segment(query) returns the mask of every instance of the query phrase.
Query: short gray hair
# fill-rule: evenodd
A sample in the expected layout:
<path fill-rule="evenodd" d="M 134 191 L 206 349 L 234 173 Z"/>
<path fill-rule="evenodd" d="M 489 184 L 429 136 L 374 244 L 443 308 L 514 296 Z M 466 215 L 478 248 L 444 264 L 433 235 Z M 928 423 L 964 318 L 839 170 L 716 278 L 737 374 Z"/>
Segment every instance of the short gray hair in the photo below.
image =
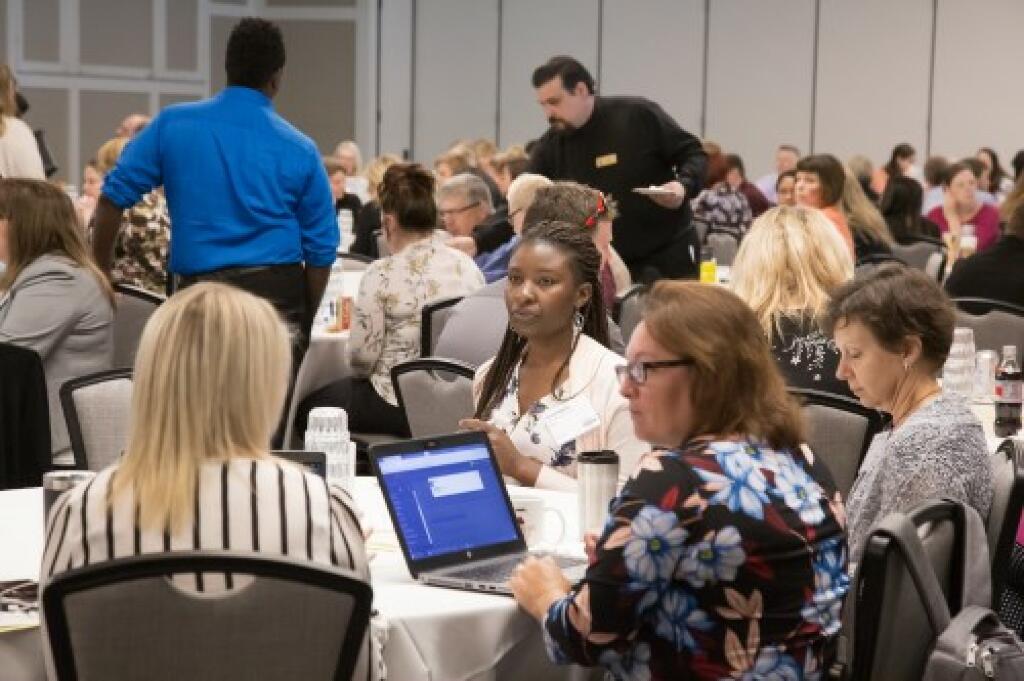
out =
<path fill-rule="evenodd" d="M 483 203 L 492 212 L 494 208 L 490 191 L 483 179 L 471 173 L 461 173 L 450 178 L 442 184 L 438 191 L 438 198 L 439 202 L 452 195 L 462 196 L 469 204 Z"/>

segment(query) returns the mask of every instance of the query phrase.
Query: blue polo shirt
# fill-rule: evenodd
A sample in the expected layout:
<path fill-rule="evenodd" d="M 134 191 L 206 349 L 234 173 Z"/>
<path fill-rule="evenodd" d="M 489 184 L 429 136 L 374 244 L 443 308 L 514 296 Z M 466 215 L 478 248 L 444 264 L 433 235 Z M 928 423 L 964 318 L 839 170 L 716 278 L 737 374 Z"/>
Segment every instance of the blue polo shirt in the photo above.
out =
<path fill-rule="evenodd" d="M 332 265 L 340 238 L 329 182 L 314 142 L 274 112 L 270 98 L 253 88 L 229 86 L 211 99 L 167 107 L 128 144 L 104 183 L 103 194 L 122 209 L 135 205 L 145 193 L 164 185 L 171 219 L 170 270 L 185 276 L 231 267 L 304 263 L 318 268 Z"/>

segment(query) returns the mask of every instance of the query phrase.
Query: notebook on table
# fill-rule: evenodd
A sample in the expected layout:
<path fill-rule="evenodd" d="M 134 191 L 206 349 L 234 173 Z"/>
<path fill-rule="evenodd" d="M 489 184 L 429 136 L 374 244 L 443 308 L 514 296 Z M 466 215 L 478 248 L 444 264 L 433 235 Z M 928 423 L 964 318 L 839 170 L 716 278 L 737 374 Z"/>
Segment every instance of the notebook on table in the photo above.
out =
<path fill-rule="evenodd" d="M 581 558 L 529 551 L 515 515 L 497 463 L 486 435 L 473 432 L 382 444 L 370 448 L 370 459 L 385 500 L 409 570 L 413 578 L 427 584 L 492 593 L 511 594 L 507 582 L 514 568 L 528 555 L 553 555 L 571 582 L 582 578 L 587 562 Z"/>

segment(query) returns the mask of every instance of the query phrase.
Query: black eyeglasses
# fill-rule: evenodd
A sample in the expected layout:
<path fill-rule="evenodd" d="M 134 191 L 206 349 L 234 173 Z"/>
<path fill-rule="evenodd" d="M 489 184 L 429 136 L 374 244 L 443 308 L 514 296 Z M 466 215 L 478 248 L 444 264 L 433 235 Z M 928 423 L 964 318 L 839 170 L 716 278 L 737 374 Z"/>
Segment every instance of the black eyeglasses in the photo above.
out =
<path fill-rule="evenodd" d="M 441 210 L 437 211 L 442 218 L 451 217 L 469 210 L 477 206 L 481 202 L 475 202 L 459 208 Z"/>
<path fill-rule="evenodd" d="M 638 385 L 642 385 L 646 382 L 648 372 L 657 369 L 686 366 L 690 366 L 694 364 L 693 359 L 683 359 L 652 361 L 635 361 L 622 365 L 616 366 L 615 371 L 620 383 L 627 375 L 631 381 Z"/>

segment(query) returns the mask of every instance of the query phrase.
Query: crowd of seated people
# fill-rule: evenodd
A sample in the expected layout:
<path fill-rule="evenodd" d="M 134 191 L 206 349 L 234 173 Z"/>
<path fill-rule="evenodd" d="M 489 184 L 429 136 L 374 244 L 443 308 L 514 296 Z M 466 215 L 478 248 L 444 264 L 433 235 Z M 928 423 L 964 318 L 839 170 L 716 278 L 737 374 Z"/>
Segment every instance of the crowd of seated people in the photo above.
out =
<path fill-rule="evenodd" d="M 656 667 L 661 674 L 740 676 L 744 671 L 730 641 L 739 641 L 750 666 L 788 678 L 828 665 L 850 568 L 860 560 L 869 529 L 887 514 L 938 497 L 952 497 L 986 516 L 992 503 L 992 474 L 982 426 L 961 397 L 941 390 L 935 378 L 949 353 L 955 313 L 948 296 L 990 298 L 1024 306 L 1024 178 L 1012 179 L 991 147 L 958 162 L 929 157 L 919 182 L 914 147 L 902 142 L 876 171 L 865 156 L 844 162 L 827 152 L 806 156 L 787 143 L 777 149 L 775 171 L 751 184 L 741 157 L 709 141 L 703 191 L 686 197 L 696 219 L 739 242 L 728 287 L 661 281 L 643 294 L 643 321 L 625 339 L 612 315 L 633 282 L 613 240 L 614 199 L 584 184 L 532 174 L 527 147 L 466 139 L 453 143 L 427 168 L 385 153 L 364 163 L 355 142 L 345 141 L 321 161 L 335 211 L 350 210 L 356 239 L 348 251 L 372 259 L 362 275 L 346 346 L 351 374 L 302 397 L 294 426 L 301 433 L 314 406 L 343 406 L 352 432 L 409 437 L 409 425 L 391 384 L 391 368 L 420 354 L 422 309 L 440 298 L 457 297 L 433 351 L 474 365 L 473 413 L 461 414 L 460 428 L 486 433 L 506 481 L 575 494 L 578 456 L 584 451 L 612 449 L 620 456 L 619 489 L 601 535 L 587 538 L 591 562 L 583 581 L 570 585 L 552 561 L 524 562 L 511 582 L 519 604 L 542 624 L 551 660 L 603 666 L 622 679 Z M 287 494 L 313 490 L 308 515 L 279 521 L 286 532 L 313 532 L 313 561 L 370 574 L 354 502 L 346 493 L 269 456 L 269 444 L 281 418 L 298 358 L 290 355 L 288 330 L 266 301 L 226 285 L 197 284 L 171 295 L 147 324 L 135 364 L 131 435 L 119 462 L 59 502 L 52 515 L 69 519 L 67 535 L 47 537 L 42 583 L 64 571 L 118 553 L 130 535 L 148 552 L 184 546 L 200 524 L 222 522 L 217 513 L 195 513 L 196 500 L 215 493 L 257 505 L 268 524 L 277 507 L 259 481 L 280 475 Z M 77 202 L 44 180 L 0 178 L 0 342 L 26 347 L 40 355 L 46 375 L 54 463 L 71 463 L 70 442 L 57 394 L 67 380 L 111 368 L 115 301 L 111 281 L 168 294 L 170 223 L 166 200 L 159 188 L 122 213 L 110 278 L 97 267 L 88 247 L 94 190 Z M 841 499 L 822 460 L 804 447 L 807 429 L 787 388 L 809 388 L 854 399 L 889 416 L 892 425 L 874 437 L 848 499 Z M 946 249 L 950 262 L 944 283 L 904 265 L 854 266 L 894 258 L 899 246 L 924 240 Z M 106 143 L 83 173 L 97 191 L 131 139 L 129 132 Z M 545 413 L 567 409 L 590 415 L 595 426 L 570 434 L 545 427 Z M 258 524 L 232 548 L 287 552 Z M 736 590 L 762 598 L 757 616 L 737 611 Z M 190 436 L 171 451 L 156 450 L 167 428 Z M 7 135 L 19 130 L 4 114 Z M 348 545 L 344 557 L 327 547 Z M 975 248 L 961 247 L 973 232 Z"/>

